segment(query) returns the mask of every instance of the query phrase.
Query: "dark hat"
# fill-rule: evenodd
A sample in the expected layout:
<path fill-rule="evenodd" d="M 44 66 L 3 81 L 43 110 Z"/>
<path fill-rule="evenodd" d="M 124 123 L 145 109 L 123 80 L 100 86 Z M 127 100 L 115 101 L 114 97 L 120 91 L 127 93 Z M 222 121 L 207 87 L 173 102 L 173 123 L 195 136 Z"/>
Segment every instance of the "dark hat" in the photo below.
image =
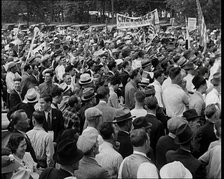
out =
<path fill-rule="evenodd" d="M 88 101 L 92 99 L 94 96 L 95 98 L 95 92 L 93 88 L 89 87 L 90 88 L 85 88 L 83 91 L 82 98 L 81 96 L 82 101 Z"/>
<path fill-rule="evenodd" d="M 149 122 L 147 120 L 145 116 L 144 117 L 142 116 L 140 117 L 139 117 L 135 119 L 134 119 L 133 123 L 134 129 L 138 129 L 144 127 L 148 128 L 152 127 L 152 124 Z"/>
<path fill-rule="evenodd" d="M 132 116 L 129 109 L 127 108 L 122 109 L 124 108 L 120 109 L 116 112 L 115 117 L 113 122 L 116 123 L 122 122 L 128 120 L 130 120 L 136 116 Z"/>
<path fill-rule="evenodd" d="M 77 148 L 76 144 L 77 142 L 76 140 L 68 139 L 62 139 L 57 145 L 56 151 L 55 152 L 53 156 L 53 159 L 58 163 L 64 165 L 69 165 L 74 164 L 74 163 L 79 161 L 83 156 L 83 152 Z"/>
<path fill-rule="evenodd" d="M 200 115 L 199 117 L 195 109 L 190 109 L 188 110 L 183 113 L 183 117 L 185 117 L 189 123 L 189 121 L 193 121 L 195 119 L 200 118 Z"/>
<path fill-rule="evenodd" d="M 184 144 L 192 140 L 193 136 L 193 133 L 189 125 L 188 124 L 184 124 L 182 125 L 181 125 L 177 128 L 175 142 L 177 144 Z"/>
<path fill-rule="evenodd" d="M 147 88 L 145 89 L 145 93 L 146 97 L 153 95 L 155 95 L 155 89 L 153 85 L 151 85 L 147 86 Z"/>
<path fill-rule="evenodd" d="M 194 62 L 187 62 L 183 67 L 183 69 L 188 70 L 194 70 L 195 68 L 194 64 L 192 63 Z"/>
<path fill-rule="evenodd" d="M 220 72 L 216 72 L 213 76 L 212 80 L 211 78 L 211 82 L 215 87 L 215 85 L 219 85 L 221 81 L 221 73 Z"/>
<path fill-rule="evenodd" d="M 194 78 L 192 80 L 192 82 L 196 89 L 198 89 L 201 85 L 206 84 L 206 81 L 204 77 L 199 75 L 198 75 L 194 76 Z"/>

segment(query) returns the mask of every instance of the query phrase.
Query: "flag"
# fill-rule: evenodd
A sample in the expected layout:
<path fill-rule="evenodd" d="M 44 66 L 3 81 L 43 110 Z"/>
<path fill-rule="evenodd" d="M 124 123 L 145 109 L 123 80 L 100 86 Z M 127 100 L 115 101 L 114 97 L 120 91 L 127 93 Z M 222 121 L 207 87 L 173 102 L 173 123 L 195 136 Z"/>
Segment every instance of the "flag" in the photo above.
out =
<path fill-rule="evenodd" d="M 204 18 L 200 4 L 199 0 L 196 0 L 198 15 L 198 22 L 199 28 L 198 28 L 200 36 L 200 40 L 199 42 L 200 46 L 206 47 L 208 37 L 207 35 L 207 31 L 205 22 Z"/>

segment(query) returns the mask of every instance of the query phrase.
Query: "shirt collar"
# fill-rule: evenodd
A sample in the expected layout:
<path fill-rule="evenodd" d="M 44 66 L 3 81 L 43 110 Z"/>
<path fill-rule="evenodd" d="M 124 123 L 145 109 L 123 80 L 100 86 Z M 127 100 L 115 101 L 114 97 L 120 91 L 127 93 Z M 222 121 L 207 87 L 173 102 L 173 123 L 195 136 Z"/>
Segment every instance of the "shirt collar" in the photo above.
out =
<path fill-rule="evenodd" d="M 133 154 L 137 154 L 142 155 L 146 157 L 147 157 L 145 153 L 137 151 L 135 151 L 134 149 Z"/>

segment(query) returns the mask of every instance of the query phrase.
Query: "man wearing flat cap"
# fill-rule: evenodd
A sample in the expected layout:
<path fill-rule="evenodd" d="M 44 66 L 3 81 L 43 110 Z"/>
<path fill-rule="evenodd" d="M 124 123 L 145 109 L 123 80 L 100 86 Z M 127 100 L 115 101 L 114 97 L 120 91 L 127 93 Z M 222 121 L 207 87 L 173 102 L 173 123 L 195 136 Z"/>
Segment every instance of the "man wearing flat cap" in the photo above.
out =
<path fill-rule="evenodd" d="M 99 152 L 98 132 L 97 131 L 93 129 L 89 129 L 89 130 L 84 132 L 80 135 L 78 140 L 77 143 L 77 147 L 83 152 L 84 156 L 81 160 L 79 164 L 79 168 L 76 172 L 75 170 L 75 176 L 78 176 L 76 177 L 82 179 L 89 178 L 103 178 L 107 179 L 111 178 L 107 170 L 106 170 L 101 166 L 98 163 L 95 158 L 95 157 Z"/>

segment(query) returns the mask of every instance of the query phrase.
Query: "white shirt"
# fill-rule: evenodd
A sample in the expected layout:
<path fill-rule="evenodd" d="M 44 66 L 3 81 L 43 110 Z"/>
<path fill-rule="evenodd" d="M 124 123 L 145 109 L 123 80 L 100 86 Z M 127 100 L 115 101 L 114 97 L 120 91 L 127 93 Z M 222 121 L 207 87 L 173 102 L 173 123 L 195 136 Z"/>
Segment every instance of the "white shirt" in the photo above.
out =
<path fill-rule="evenodd" d="M 188 107 L 189 103 L 189 97 L 186 93 L 179 85 L 175 84 L 171 84 L 171 85 L 165 88 L 162 95 L 164 104 L 165 106 L 167 115 L 170 117 L 182 116 L 184 111 L 186 111 Z"/>
<path fill-rule="evenodd" d="M 146 116 L 147 112 L 145 109 L 137 109 L 135 108 L 130 111 L 130 112 L 132 116 L 136 116 L 133 120 L 136 118 L 140 117 L 144 116 L 142 117 Z"/>
<path fill-rule="evenodd" d="M 155 89 L 155 97 L 157 98 L 158 104 L 160 107 L 164 107 L 162 99 L 162 85 L 155 79 L 153 83 L 150 85 L 153 85 Z"/>
<path fill-rule="evenodd" d="M 58 65 L 55 70 L 56 74 L 56 76 L 58 79 L 59 80 L 63 80 L 63 74 L 65 73 L 65 69 L 64 65 Z"/>
<path fill-rule="evenodd" d="M 39 127 L 35 126 L 34 128 L 26 133 L 29 138 L 31 142 L 31 144 L 35 152 L 36 156 L 38 160 L 46 160 L 48 165 L 53 161 L 54 147 L 53 141 L 49 134 L 41 127 Z"/>
<path fill-rule="evenodd" d="M 14 80 L 16 77 L 21 78 L 21 76 L 16 72 L 15 74 L 10 71 L 8 72 L 7 72 L 6 76 L 6 80 L 7 92 L 10 93 L 11 93 L 14 88 Z"/>
<path fill-rule="evenodd" d="M 120 165 L 123 160 L 122 156 L 114 149 L 112 144 L 106 141 L 104 141 L 99 147 L 99 154 L 97 154 L 95 158 L 98 163 L 105 169 L 106 169 L 112 178 L 117 178 Z"/>
<path fill-rule="evenodd" d="M 221 108 L 221 94 L 219 94 L 217 90 L 214 88 L 206 95 L 205 102 L 207 107 L 209 104 L 213 104 L 218 103 L 220 106 Z"/>
<path fill-rule="evenodd" d="M 195 77 L 191 74 L 187 74 L 187 76 L 186 76 L 182 79 L 186 80 L 186 89 L 191 92 L 194 92 L 195 91 L 194 86 L 192 82 L 192 79 Z"/>
<path fill-rule="evenodd" d="M 163 81 L 162 87 L 162 91 L 168 86 L 172 84 L 171 78 L 169 77 Z"/>
<path fill-rule="evenodd" d="M 210 69 L 210 75 L 208 80 L 210 81 L 213 77 L 213 76 L 217 71 L 218 73 L 219 68 L 221 68 L 221 58 L 217 58 L 219 59 L 216 59 L 213 65 Z"/>

